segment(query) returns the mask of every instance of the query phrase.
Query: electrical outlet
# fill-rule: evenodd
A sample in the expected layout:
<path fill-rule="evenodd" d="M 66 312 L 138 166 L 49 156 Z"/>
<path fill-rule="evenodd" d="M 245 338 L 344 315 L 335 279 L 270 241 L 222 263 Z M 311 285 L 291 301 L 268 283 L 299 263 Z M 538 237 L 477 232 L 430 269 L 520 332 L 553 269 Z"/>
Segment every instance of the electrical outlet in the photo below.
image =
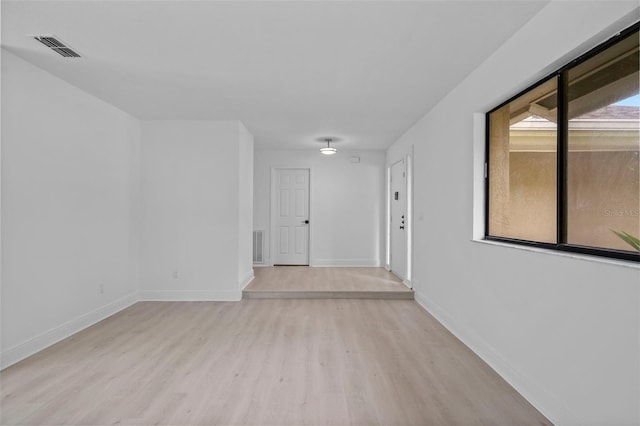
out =
<path fill-rule="evenodd" d="M 173 273 L 173 279 L 178 279 L 179 277 L 178 271 L 176 270 L 174 270 Z"/>
<path fill-rule="evenodd" d="M 104 285 L 102 282 L 99 286 L 99 292 L 100 294 L 104 294 Z"/>

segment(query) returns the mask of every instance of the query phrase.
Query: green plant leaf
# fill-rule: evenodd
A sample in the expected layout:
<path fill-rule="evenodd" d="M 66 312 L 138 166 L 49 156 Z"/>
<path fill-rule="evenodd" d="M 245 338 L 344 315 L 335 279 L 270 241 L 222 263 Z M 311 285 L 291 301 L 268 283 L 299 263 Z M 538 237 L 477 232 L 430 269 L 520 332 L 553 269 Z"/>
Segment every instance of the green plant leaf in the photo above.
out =
<path fill-rule="evenodd" d="M 634 248 L 635 250 L 640 252 L 640 238 L 632 236 L 626 232 L 623 231 L 619 232 L 614 230 L 610 230 L 615 234 L 621 239 Z"/>

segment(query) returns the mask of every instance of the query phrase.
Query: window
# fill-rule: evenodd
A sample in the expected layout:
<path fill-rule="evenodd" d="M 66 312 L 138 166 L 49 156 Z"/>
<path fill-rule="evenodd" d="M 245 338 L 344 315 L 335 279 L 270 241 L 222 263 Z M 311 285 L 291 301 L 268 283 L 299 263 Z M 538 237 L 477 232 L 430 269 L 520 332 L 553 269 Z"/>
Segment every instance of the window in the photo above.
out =
<path fill-rule="evenodd" d="M 638 261 L 640 256 L 637 240 L 640 234 L 640 80 L 638 24 L 491 111 L 487 115 L 487 183 L 486 238 Z"/>
<path fill-rule="evenodd" d="M 489 118 L 490 135 L 489 140 L 489 195 L 489 235 L 508 238 L 552 243 L 556 241 L 557 133 L 557 78 L 552 78 L 490 113 Z"/>

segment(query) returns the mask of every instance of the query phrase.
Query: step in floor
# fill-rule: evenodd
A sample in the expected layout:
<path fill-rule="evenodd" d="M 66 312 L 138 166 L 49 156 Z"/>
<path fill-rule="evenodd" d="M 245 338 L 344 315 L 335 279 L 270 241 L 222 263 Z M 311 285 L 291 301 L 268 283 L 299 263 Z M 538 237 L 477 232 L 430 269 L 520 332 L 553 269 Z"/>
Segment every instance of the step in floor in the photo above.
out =
<path fill-rule="evenodd" d="M 319 267 L 297 266 L 276 266 L 254 268 L 255 278 L 243 291 L 243 298 L 248 299 L 373 299 L 410 300 L 414 298 L 414 292 L 404 284 L 396 276 L 382 268 L 372 267 Z"/>
<path fill-rule="evenodd" d="M 243 299 L 373 299 L 396 300 L 412 300 L 414 297 L 413 291 L 245 291 L 243 293 Z"/>

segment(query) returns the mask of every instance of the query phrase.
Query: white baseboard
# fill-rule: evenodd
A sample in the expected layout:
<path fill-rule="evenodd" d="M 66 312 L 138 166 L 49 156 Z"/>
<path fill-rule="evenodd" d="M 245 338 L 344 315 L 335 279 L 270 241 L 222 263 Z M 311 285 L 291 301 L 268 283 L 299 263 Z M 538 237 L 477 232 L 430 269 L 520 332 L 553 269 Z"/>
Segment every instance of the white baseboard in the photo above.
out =
<path fill-rule="evenodd" d="M 20 361 L 64 339 L 136 303 L 138 300 L 136 293 L 132 293 L 89 312 L 50 329 L 17 345 L 3 351 L 0 356 L 0 369 L 3 369 Z"/>
<path fill-rule="evenodd" d="M 381 264 L 379 260 L 373 259 L 310 259 L 310 266 L 315 267 L 380 267 Z"/>
<path fill-rule="evenodd" d="M 413 288 L 412 283 L 410 280 L 404 279 L 403 278 L 402 282 L 404 285 L 410 289 L 412 289 Z"/>
<path fill-rule="evenodd" d="M 170 291 L 161 290 L 159 291 L 141 291 L 140 296 L 140 301 L 240 301 L 242 297 L 242 293 L 240 290 L 234 291 Z"/>
<path fill-rule="evenodd" d="M 254 274 L 253 267 L 251 270 L 247 271 L 242 279 L 240 280 L 239 284 L 241 291 L 245 289 L 248 284 L 254 279 Z"/>
<path fill-rule="evenodd" d="M 419 292 L 415 292 L 414 297 L 417 303 L 484 361 L 530 403 L 554 424 L 570 424 L 571 420 L 579 417 L 572 415 L 562 403 L 547 390 L 533 379 L 520 372 L 493 347 L 475 332 L 467 327 L 460 325 L 440 306 Z"/>

